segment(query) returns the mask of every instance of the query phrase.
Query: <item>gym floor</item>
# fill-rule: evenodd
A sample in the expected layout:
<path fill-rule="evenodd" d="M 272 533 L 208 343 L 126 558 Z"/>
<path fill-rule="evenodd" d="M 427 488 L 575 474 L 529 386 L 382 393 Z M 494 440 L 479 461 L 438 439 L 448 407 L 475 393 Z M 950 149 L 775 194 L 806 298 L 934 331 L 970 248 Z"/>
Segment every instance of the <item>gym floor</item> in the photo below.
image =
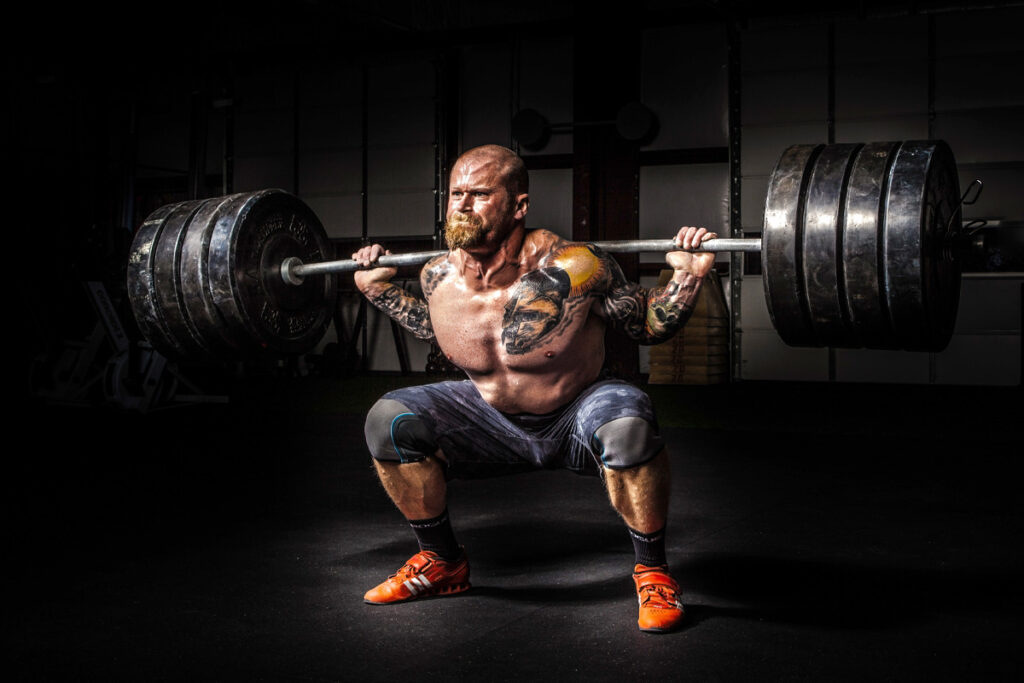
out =
<path fill-rule="evenodd" d="M 32 405 L 15 412 L 6 461 L 7 572 L 5 614 L 8 651 L 5 668 L 22 680 L 554 680 L 1020 680 L 1024 669 L 1024 499 L 1020 492 L 1022 418 L 1020 389 L 760 383 L 713 387 L 651 386 L 673 464 L 673 505 L 669 525 L 669 559 L 688 604 L 688 625 L 670 636 L 637 631 L 631 545 L 597 480 L 556 471 L 451 484 L 449 506 L 459 539 L 469 552 L 474 589 L 465 595 L 383 607 L 363 604 L 363 592 L 395 570 L 416 550 L 412 535 L 376 483 L 362 437 L 362 417 L 375 399 L 390 387 L 430 380 L 423 375 L 249 380 L 232 385 L 229 403 L 175 407 L 143 415 L 100 409 Z"/>

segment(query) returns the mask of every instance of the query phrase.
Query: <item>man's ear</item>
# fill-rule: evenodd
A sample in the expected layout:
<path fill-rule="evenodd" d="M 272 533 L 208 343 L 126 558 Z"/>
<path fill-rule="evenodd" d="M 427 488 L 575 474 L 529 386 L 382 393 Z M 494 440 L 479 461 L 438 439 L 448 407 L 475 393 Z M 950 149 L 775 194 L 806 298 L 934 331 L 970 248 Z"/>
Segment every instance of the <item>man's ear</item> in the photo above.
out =
<path fill-rule="evenodd" d="M 519 194 L 516 199 L 514 219 L 519 220 L 523 220 L 528 213 L 529 205 L 529 198 L 528 194 Z"/>

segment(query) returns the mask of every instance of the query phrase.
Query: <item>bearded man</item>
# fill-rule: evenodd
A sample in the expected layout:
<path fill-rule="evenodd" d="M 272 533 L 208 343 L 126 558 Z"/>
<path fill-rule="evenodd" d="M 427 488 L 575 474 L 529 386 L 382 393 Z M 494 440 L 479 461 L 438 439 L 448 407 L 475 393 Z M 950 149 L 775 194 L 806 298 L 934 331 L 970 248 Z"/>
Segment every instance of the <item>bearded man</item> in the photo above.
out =
<path fill-rule="evenodd" d="M 381 484 L 414 531 L 420 550 L 398 571 L 363 597 L 370 604 L 390 604 L 431 596 L 453 595 L 470 589 L 468 556 L 457 541 L 447 512 L 446 486 L 449 479 L 558 468 L 602 477 L 612 505 L 626 525 L 635 549 L 633 576 L 640 604 L 638 626 L 646 632 L 667 632 L 677 627 L 685 616 L 678 585 L 668 570 L 664 535 L 670 491 L 669 460 L 648 395 L 621 380 L 600 379 L 604 358 L 604 331 L 609 324 L 645 345 L 668 340 L 690 317 L 703 278 L 713 266 L 714 254 L 688 252 L 714 236 L 703 228 L 683 227 L 674 238 L 681 250 L 665 255 L 674 272 L 668 285 L 648 290 L 626 280 L 615 260 L 592 245 L 570 242 L 546 230 L 528 230 L 524 222 L 529 208 L 528 175 L 522 159 L 505 147 L 489 145 L 468 150 L 452 169 L 445 235 L 450 251 L 429 261 L 421 271 L 422 299 L 391 283 L 395 268 L 374 268 L 357 272 L 354 282 L 367 299 L 421 339 L 434 339 L 451 362 L 465 371 L 469 380 L 404 388 L 384 395 L 369 411 L 364 432 Z M 361 248 L 351 258 L 368 267 L 387 251 L 377 244 Z"/>

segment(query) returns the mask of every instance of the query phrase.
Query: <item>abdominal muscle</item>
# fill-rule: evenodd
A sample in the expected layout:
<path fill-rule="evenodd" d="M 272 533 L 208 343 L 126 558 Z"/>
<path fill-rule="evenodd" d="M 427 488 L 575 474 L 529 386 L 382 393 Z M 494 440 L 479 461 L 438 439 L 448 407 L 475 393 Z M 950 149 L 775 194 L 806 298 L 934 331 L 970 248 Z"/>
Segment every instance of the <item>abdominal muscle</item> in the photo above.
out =
<path fill-rule="evenodd" d="M 467 328 L 452 330 L 434 324 L 438 344 L 452 362 L 463 369 L 487 403 L 502 412 L 510 414 L 528 413 L 541 414 L 550 412 L 570 402 L 598 377 L 604 360 L 604 322 L 591 312 L 579 309 L 580 322 L 572 325 L 562 335 L 524 354 L 509 355 L 502 344 L 500 325 L 477 327 L 477 330 L 490 328 L 494 333 L 473 335 L 475 339 L 466 337 Z"/>

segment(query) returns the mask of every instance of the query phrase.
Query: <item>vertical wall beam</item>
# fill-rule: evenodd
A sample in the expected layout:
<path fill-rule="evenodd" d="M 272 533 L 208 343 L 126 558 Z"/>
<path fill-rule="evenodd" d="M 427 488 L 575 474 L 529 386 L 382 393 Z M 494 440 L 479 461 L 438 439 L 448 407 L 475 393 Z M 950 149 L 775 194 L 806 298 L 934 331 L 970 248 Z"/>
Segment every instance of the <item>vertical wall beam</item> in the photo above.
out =
<path fill-rule="evenodd" d="M 727 29 L 728 57 L 728 107 L 730 200 L 730 233 L 733 238 L 743 237 L 743 228 L 741 210 L 742 203 L 741 168 L 741 94 L 742 72 L 740 27 L 736 20 L 730 20 Z M 742 380 L 742 320 L 741 302 L 743 271 L 743 253 L 733 251 L 730 255 L 729 279 L 730 285 L 730 327 L 731 381 Z"/>
<path fill-rule="evenodd" d="M 636 239 L 638 235 L 639 147 L 620 138 L 613 124 L 576 126 L 573 132 L 574 166 L 573 239 L 579 241 Z M 611 26 L 594 21 L 592 10 L 580 10 L 574 39 L 573 118 L 577 121 L 614 121 L 618 111 L 624 104 L 640 99 L 640 74 L 641 46 L 639 26 L 621 22 Z M 638 345 L 616 330 L 609 330 L 606 340 L 606 366 L 618 377 L 636 381 L 639 377 Z M 638 279 L 639 255 L 615 255 L 626 277 L 633 282 Z"/>

